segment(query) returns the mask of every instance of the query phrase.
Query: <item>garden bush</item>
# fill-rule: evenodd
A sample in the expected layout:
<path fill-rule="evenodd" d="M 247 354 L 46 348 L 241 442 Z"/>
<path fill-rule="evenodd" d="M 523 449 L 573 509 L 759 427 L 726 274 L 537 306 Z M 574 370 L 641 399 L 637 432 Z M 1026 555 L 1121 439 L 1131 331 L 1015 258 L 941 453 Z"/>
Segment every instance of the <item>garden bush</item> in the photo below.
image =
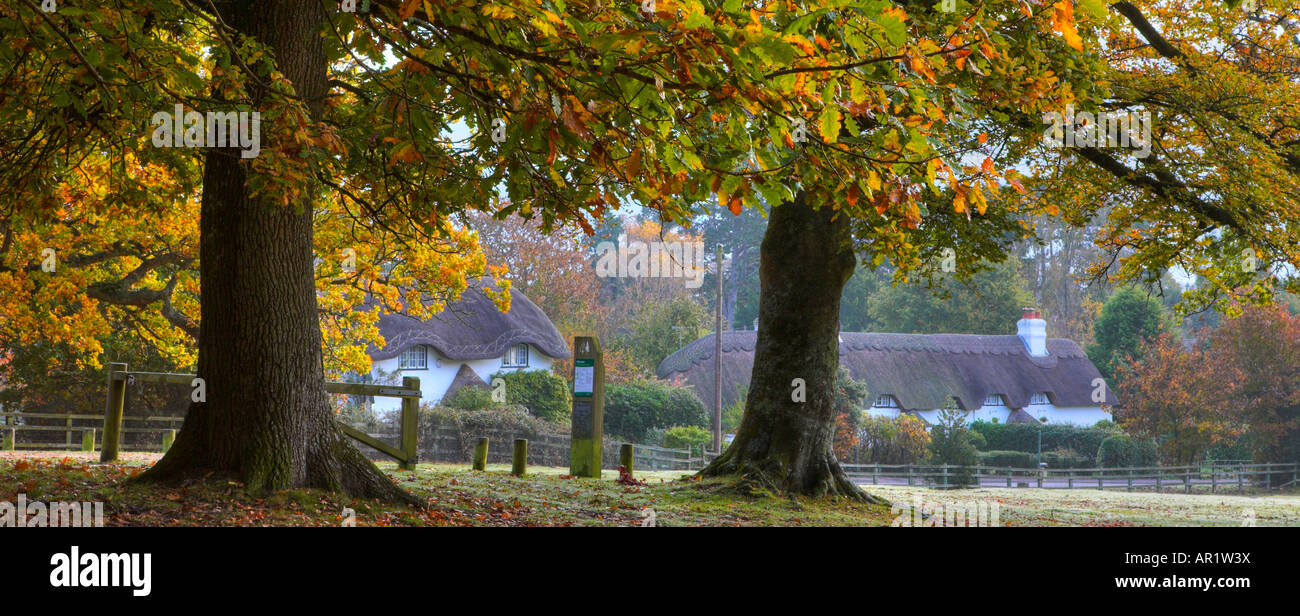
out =
<path fill-rule="evenodd" d="M 486 409 L 501 405 L 495 404 L 491 397 L 491 392 L 487 388 L 468 386 L 459 389 L 443 399 L 440 405 L 450 408 L 467 411 L 476 411 Z"/>
<path fill-rule="evenodd" d="M 1015 468 L 1030 469 L 1035 468 L 1037 463 L 1035 454 L 1017 451 L 987 451 L 979 453 L 980 463 L 985 466 L 1004 468 Z"/>
<path fill-rule="evenodd" d="M 571 419 L 572 400 L 568 380 L 548 370 L 530 370 L 526 371 L 500 372 L 492 375 L 490 381 L 501 377 L 505 383 L 506 404 L 523 406 L 534 416 L 550 422 L 568 424 Z"/>
<path fill-rule="evenodd" d="M 859 428 L 859 438 L 853 452 L 852 460 L 846 459 L 840 461 L 867 464 L 916 464 L 921 462 L 925 456 L 930 442 L 930 436 L 922 420 L 912 415 L 902 415 L 896 418 L 876 416 L 866 416 Z"/>
<path fill-rule="evenodd" d="M 983 435 L 986 451 L 1016 451 L 1037 453 L 1039 445 L 1039 432 L 1041 428 L 1042 451 L 1072 450 L 1087 460 L 1087 464 L 1093 464 L 1101 442 L 1107 438 L 1121 433 L 1113 425 L 1107 426 L 1080 427 L 1068 425 L 1054 424 L 1043 425 L 1018 423 L 1014 424 L 997 424 L 989 422 L 980 421 L 972 423 L 971 430 Z"/>
<path fill-rule="evenodd" d="M 1140 467 L 1154 466 L 1158 464 L 1158 454 L 1154 440 L 1144 440 L 1134 439 L 1126 435 L 1121 434 L 1104 439 L 1099 447 L 1097 458 L 1098 464 L 1105 468 Z"/>
<path fill-rule="evenodd" d="M 675 449 L 690 449 L 693 453 L 700 450 L 706 443 L 710 442 L 712 436 L 708 430 L 698 426 L 673 426 L 664 431 L 663 442 L 664 447 Z"/>
<path fill-rule="evenodd" d="M 645 443 L 653 428 L 668 428 L 674 426 L 708 426 L 708 414 L 704 405 L 689 388 L 648 380 L 641 380 L 623 384 L 606 384 L 604 425 L 606 433 L 634 443 Z"/>

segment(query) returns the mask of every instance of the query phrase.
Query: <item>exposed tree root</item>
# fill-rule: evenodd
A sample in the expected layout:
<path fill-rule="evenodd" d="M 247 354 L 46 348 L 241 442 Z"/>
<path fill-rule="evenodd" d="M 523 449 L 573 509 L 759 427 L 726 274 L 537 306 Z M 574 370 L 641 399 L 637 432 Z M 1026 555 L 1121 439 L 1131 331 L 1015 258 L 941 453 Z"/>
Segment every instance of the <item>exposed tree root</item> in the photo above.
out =
<path fill-rule="evenodd" d="M 801 473 L 774 459 L 744 460 L 738 455 L 732 455 L 738 449 L 730 449 L 699 473 L 703 477 L 732 477 L 735 481 L 735 489 L 741 493 L 758 494 L 764 491 L 783 496 L 839 497 L 874 505 L 890 505 L 888 500 L 867 493 L 851 481 L 833 457 L 816 464 L 817 468 L 805 468 Z"/>

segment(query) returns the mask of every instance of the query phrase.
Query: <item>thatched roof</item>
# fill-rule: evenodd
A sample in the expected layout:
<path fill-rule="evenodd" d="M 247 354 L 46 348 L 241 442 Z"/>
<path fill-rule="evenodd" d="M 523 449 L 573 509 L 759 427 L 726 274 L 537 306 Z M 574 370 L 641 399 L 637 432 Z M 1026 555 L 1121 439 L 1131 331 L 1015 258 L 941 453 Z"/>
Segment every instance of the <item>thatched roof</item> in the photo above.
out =
<path fill-rule="evenodd" d="M 1048 339 L 1046 357 L 1031 357 L 1017 335 L 895 334 L 844 332 L 840 334 L 840 362 L 857 379 L 864 381 L 872 397 L 885 394 L 895 396 L 902 410 L 926 410 L 942 408 L 952 396 L 965 409 L 980 408 L 988 394 L 1001 394 L 1009 408 L 1027 407 L 1031 394 L 1045 392 L 1055 406 L 1097 406 L 1092 400 L 1093 380 L 1102 376 L 1075 342 L 1065 339 Z M 713 399 L 713 334 L 698 339 L 662 361 L 657 371 L 659 378 L 679 380 L 694 387 L 696 394 L 709 405 Z M 747 391 L 751 375 L 757 331 L 723 332 L 722 341 L 723 405 L 729 405 L 739 397 L 736 390 Z M 1118 403 L 1111 390 L 1106 390 L 1107 405 Z"/>
<path fill-rule="evenodd" d="M 570 353 L 567 343 L 546 315 L 520 291 L 511 289 L 511 309 L 505 314 L 480 290 L 480 283 L 474 283 L 466 290 L 458 301 L 448 305 L 442 312 L 425 321 L 400 313 L 385 314 L 379 319 L 378 327 L 386 342 L 382 349 L 370 348 L 370 354 L 374 360 L 390 359 L 413 345 L 430 345 L 449 360 L 464 361 L 502 357 L 510 346 L 521 343 L 530 343 L 552 358 L 568 358 Z"/>

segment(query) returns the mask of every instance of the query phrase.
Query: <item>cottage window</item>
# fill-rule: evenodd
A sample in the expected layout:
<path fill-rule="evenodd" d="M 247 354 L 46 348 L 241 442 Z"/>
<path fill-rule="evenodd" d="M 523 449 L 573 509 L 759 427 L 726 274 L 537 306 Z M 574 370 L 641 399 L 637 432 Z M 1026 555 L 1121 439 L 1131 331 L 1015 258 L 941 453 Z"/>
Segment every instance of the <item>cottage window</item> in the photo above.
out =
<path fill-rule="evenodd" d="M 897 408 L 898 405 L 895 399 L 889 395 L 881 395 L 877 397 L 874 407 L 893 408 Z"/>
<path fill-rule="evenodd" d="M 1044 405 L 1049 404 L 1049 400 L 1046 393 L 1036 393 L 1031 395 L 1030 404 L 1035 405 Z"/>
<path fill-rule="evenodd" d="M 399 357 L 399 369 L 418 370 L 423 370 L 427 369 L 427 348 L 423 345 L 417 345 L 404 350 Z"/>
<path fill-rule="evenodd" d="M 508 348 L 502 362 L 502 367 L 527 367 L 529 364 L 528 344 L 517 344 Z"/>
<path fill-rule="evenodd" d="M 985 398 L 983 405 L 986 406 L 1004 406 L 1003 400 L 1001 396 L 997 394 L 990 394 Z"/>

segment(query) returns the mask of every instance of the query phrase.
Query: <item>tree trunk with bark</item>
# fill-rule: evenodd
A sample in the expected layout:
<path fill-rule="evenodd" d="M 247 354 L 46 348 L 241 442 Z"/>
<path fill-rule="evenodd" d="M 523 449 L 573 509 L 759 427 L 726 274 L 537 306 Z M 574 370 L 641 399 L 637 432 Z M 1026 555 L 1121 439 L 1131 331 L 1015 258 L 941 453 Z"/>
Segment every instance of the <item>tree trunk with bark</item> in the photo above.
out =
<path fill-rule="evenodd" d="M 836 411 L 834 405 L 838 361 L 839 315 L 842 290 L 856 265 L 847 217 L 834 217 L 831 208 L 812 209 L 801 192 L 794 201 L 774 208 L 761 247 L 759 324 L 751 383 L 744 415 L 736 437 L 727 450 L 700 473 L 705 476 L 735 476 L 784 493 L 818 496 L 843 496 L 868 502 L 883 502 L 862 492 L 843 472 L 833 453 Z M 797 401 L 798 378 L 802 380 L 805 398 Z"/>
<path fill-rule="evenodd" d="M 147 480 L 169 480 L 214 471 L 235 474 L 253 494 L 288 488 L 310 487 L 415 504 L 418 500 L 399 488 L 358 451 L 340 429 L 325 393 L 320 330 L 313 269 L 313 229 L 310 203 L 300 209 L 276 205 L 271 198 L 250 196 L 248 164 L 235 149 L 214 149 L 206 153 L 200 224 L 201 323 L 199 336 L 198 373 L 206 389 L 206 401 L 193 403 L 171 450 L 142 477 Z M 318 118 L 327 88 L 327 60 L 317 28 L 324 19 L 324 5 L 313 0 L 220 3 L 222 22 L 272 47 L 280 69 Z"/>

